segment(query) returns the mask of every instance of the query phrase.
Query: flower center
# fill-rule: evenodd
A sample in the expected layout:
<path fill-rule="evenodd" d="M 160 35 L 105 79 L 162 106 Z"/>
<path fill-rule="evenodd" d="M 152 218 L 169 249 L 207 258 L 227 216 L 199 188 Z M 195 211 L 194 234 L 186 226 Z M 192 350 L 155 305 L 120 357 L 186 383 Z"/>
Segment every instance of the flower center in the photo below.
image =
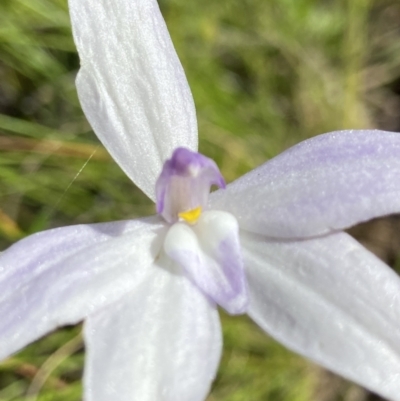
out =
<path fill-rule="evenodd" d="M 183 148 L 178 148 L 173 153 L 171 158 L 166 161 L 156 184 L 156 202 L 157 212 L 171 225 L 164 239 L 164 251 L 168 257 L 179 265 L 190 280 L 208 297 L 232 314 L 245 313 L 248 302 L 247 288 L 239 237 L 239 228 L 236 218 L 227 212 L 207 210 L 208 197 L 212 184 L 225 189 L 225 182 L 215 162 L 199 153 Z"/>
<path fill-rule="evenodd" d="M 178 213 L 179 218 L 183 220 L 192 225 L 196 223 L 201 214 L 202 210 L 202 207 L 200 206 L 198 207 L 193 209 L 185 212 L 182 212 Z"/>
<path fill-rule="evenodd" d="M 203 155 L 185 148 L 177 148 L 173 153 L 171 158 L 165 162 L 161 173 L 156 184 L 156 204 L 157 212 L 169 223 L 174 223 L 180 221 L 184 221 L 192 225 L 196 224 L 203 210 L 207 208 L 208 196 L 212 185 L 216 185 L 221 188 L 225 188 L 225 182 L 215 162 Z"/>

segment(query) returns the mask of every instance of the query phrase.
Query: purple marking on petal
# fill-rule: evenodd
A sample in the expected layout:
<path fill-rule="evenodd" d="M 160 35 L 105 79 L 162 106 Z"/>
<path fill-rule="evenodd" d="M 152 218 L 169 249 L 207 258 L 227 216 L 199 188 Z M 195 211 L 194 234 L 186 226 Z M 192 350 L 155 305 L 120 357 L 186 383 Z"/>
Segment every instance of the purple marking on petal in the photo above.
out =
<path fill-rule="evenodd" d="M 233 238 L 229 238 L 221 242 L 218 247 L 222 268 L 224 273 L 231 285 L 233 293 L 235 297 L 240 293 L 245 292 L 247 293 L 247 289 L 245 284 L 244 275 L 242 274 L 238 274 L 238 265 L 243 265 L 242 257 L 235 252 L 231 252 L 236 249 L 232 249 L 232 243 L 236 240 Z"/>
<path fill-rule="evenodd" d="M 188 175 L 190 167 L 207 167 L 207 158 L 199 153 L 190 151 L 189 149 L 183 148 L 177 148 L 174 152 L 171 159 L 169 161 L 169 167 L 174 174 L 179 175 Z"/>
<path fill-rule="evenodd" d="M 189 279 L 208 297 L 217 304 L 224 308 L 229 314 L 242 314 L 246 312 L 248 304 L 248 298 L 246 280 L 242 267 L 243 263 L 242 260 L 235 260 L 230 257 L 212 261 L 208 260 L 197 253 L 187 250 L 181 250 L 168 254 L 172 259 L 182 266 Z"/>
<path fill-rule="evenodd" d="M 171 158 L 164 163 L 163 169 L 156 183 L 156 210 L 160 214 L 170 223 L 178 221 L 178 214 L 199 207 L 206 207 L 211 186 L 215 185 L 221 188 L 225 188 L 225 182 L 215 162 L 201 154 L 185 148 L 177 148 L 174 152 Z"/>
<path fill-rule="evenodd" d="M 156 206 L 156 210 L 158 214 L 161 214 L 163 212 L 164 208 L 165 200 L 164 202 L 166 190 L 165 187 L 161 187 L 159 191 L 156 187 L 156 200 L 157 198 Z"/>

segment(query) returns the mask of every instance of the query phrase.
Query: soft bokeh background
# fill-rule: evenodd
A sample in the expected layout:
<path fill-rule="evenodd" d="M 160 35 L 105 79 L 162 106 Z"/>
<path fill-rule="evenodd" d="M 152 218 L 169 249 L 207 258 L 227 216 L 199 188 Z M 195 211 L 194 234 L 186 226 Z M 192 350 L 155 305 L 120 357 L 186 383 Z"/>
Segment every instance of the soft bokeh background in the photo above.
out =
<path fill-rule="evenodd" d="M 400 131 L 400 1 L 393 0 L 161 0 L 161 6 L 194 95 L 199 120 L 200 150 L 217 161 L 226 179 L 230 181 L 299 141 L 319 133 L 346 128 L 373 127 Z M 81 111 L 74 87 L 74 80 L 79 64 L 71 36 L 66 0 L 0 0 L 0 244 L 2 249 L 22 237 L 39 230 L 65 225 L 132 218 L 154 213 L 153 205 L 124 175 L 95 138 Z M 379 399 L 354 385 L 341 380 L 286 350 L 264 334 L 246 318 L 233 318 L 222 315 L 225 345 L 223 358 L 209 401 L 371 401 Z M 81 399 L 81 377 L 84 355 L 79 327 L 69 327 L 54 333 L 27 348 L 0 365 L 0 400 L 43 400 L 72 401 Z M 355 228 L 352 232 L 392 265 L 398 265 L 399 225 L 396 217 Z"/>

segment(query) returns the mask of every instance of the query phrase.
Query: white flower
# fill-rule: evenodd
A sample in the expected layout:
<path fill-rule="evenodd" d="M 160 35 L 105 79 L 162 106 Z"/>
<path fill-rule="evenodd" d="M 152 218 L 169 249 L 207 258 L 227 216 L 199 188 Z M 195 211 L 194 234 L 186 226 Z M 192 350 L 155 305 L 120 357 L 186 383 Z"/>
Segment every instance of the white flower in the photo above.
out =
<path fill-rule="evenodd" d="M 393 271 L 341 230 L 361 221 L 400 211 L 400 134 L 376 131 L 344 131 L 322 135 L 298 145 L 208 197 L 210 184 L 225 185 L 214 162 L 197 153 L 197 133 L 194 105 L 185 77 L 155 0 L 69 0 L 75 39 L 82 62 L 77 85 L 82 106 L 96 134 L 129 177 L 156 203 L 159 216 L 138 220 L 66 227 L 47 231 L 26 238 L 0 254 L 0 357 L 4 358 L 57 327 L 85 320 L 85 338 L 87 357 L 84 377 L 86 401 L 200 401 L 205 399 L 218 366 L 222 344 L 217 304 L 234 313 L 246 312 L 267 332 L 290 348 L 385 397 L 400 401 L 400 280 Z"/>

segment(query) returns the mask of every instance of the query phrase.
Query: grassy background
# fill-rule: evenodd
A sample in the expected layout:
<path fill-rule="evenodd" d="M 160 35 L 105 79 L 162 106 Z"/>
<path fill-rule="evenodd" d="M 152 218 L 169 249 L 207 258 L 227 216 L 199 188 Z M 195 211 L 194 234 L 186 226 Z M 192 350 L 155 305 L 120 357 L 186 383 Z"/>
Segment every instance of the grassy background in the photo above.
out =
<path fill-rule="evenodd" d="M 197 107 L 200 137 L 200 150 L 217 161 L 228 182 L 302 139 L 336 129 L 373 127 L 400 131 L 400 4 L 398 0 L 161 0 L 161 7 L 178 53 L 185 68 Z M 74 79 L 79 64 L 71 36 L 66 0 L 0 0 L 0 246 L 4 248 L 19 238 L 34 232 L 56 226 L 132 218 L 154 213 L 154 207 L 124 175 L 96 139 L 82 113 L 75 92 Z M 225 348 L 220 370 L 209 399 L 215 401 L 357 401 L 377 399 L 355 386 L 341 381 L 286 350 L 265 335 L 246 318 L 223 317 Z M 48 400 L 71 401 L 81 399 L 81 376 L 84 354 L 79 327 L 70 327 L 51 334 L 0 365 L 0 400 Z"/>

